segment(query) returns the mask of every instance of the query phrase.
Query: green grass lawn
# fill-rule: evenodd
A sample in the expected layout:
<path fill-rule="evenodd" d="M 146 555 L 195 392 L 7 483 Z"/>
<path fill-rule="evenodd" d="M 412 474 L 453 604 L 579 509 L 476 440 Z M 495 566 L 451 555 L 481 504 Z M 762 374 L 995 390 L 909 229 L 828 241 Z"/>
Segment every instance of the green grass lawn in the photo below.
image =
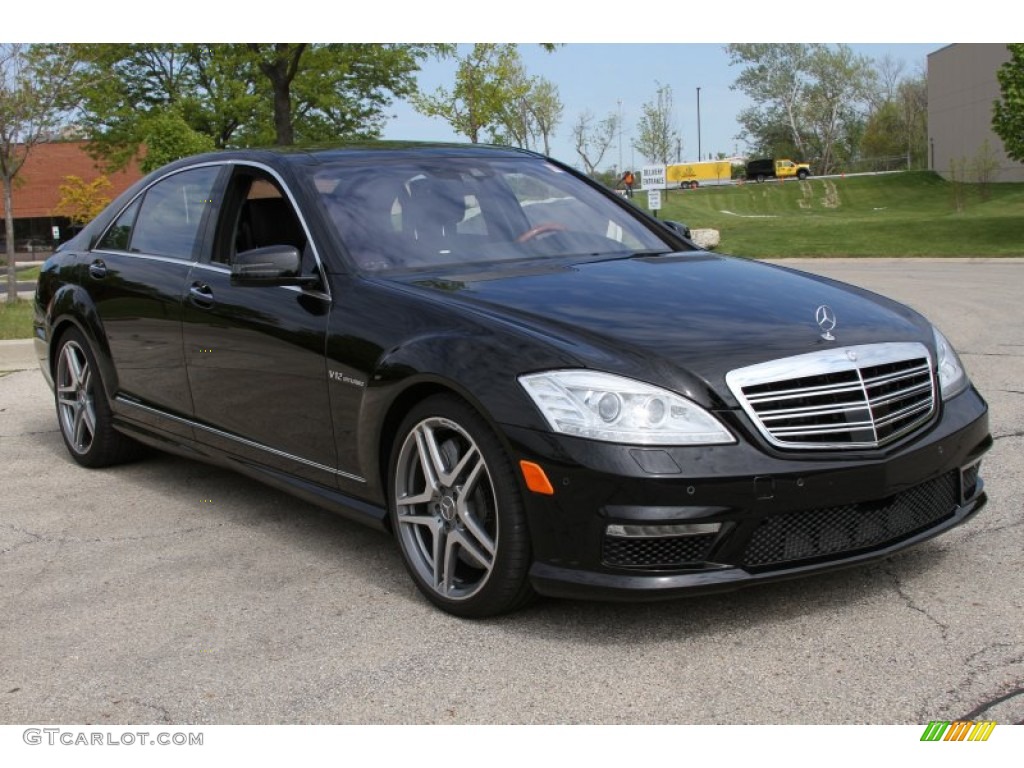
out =
<path fill-rule="evenodd" d="M 38 280 L 41 267 L 39 266 L 34 266 L 26 269 L 19 269 L 17 272 L 17 279 L 20 281 L 33 281 Z"/>
<path fill-rule="evenodd" d="M 11 339 L 32 338 L 33 301 L 29 300 L 20 300 L 12 304 L 5 301 L 0 301 L 0 339 Z"/>
<path fill-rule="evenodd" d="M 693 228 L 711 227 L 721 232 L 720 252 L 755 257 L 816 256 L 1024 256 L 1024 184 L 991 184 L 989 200 L 981 201 L 978 189 L 969 184 L 964 212 L 954 211 L 952 185 L 931 172 L 911 172 L 876 176 L 774 182 L 663 193 L 663 207 L 658 217 L 683 221 Z M 640 207 L 646 206 L 646 197 L 642 192 L 633 199 Z"/>

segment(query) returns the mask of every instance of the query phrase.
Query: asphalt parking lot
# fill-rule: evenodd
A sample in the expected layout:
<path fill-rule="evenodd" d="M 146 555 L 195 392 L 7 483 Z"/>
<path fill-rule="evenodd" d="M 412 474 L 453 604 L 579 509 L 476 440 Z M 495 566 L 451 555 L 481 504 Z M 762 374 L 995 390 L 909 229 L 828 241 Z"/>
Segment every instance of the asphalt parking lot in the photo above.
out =
<path fill-rule="evenodd" d="M 1024 260 L 821 260 L 789 263 L 888 294 L 926 313 L 956 345 L 975 383 L 989 401 L 995 445 L 982 468 L 991 503 L 973 521 L 941 537 L 877 565 L 724 595 L 640 606 L 546 600 L 519 614 L 481 622 L 459 620 L 436 611 L 416 593 L 389 538 L 229 472 L 162 454 L 113 470 L 87 471 L 71 462 L 59 437 L 51 396 L 38 369 L 0 375 L 0 723 L 913 723 L 962 718 L 1024 723 Z"/>

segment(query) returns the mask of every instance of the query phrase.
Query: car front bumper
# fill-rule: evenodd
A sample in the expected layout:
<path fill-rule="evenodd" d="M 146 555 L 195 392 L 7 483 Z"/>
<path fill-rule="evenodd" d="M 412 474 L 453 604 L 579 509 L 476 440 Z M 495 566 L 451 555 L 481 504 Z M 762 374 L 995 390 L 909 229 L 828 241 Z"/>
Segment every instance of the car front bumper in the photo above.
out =
<path fill-rule="evenodd" d="M 517 457 L 543 466 L 554 488 L 553 496 L 524 492 L 534 552 L 531 580 L 538 593 L 561 597 L 649 600 L 720 591 L 855 565 L 891 555 L 965 522 L 988 501 L 978 472 L 981 458 L 991 445 L 986 403 L 972 387 L 944 404 L 940 418 L 924 430 L 888 449 L 865 451 L 779 451 L 761 442 L 736 413 L 731 427 L 740 437 L 738 444 L 695 448 L 642 448 L 598 443 L 510 427 L 504 429 Z"/>

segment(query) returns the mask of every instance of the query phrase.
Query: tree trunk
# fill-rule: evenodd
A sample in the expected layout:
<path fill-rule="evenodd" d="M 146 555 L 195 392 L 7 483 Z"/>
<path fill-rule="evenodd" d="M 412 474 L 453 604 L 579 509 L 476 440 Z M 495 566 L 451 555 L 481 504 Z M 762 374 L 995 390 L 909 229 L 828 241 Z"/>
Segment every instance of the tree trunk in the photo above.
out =
<path fill-rule="evenodd" d="M 257 65 L 270 82 L 273 92 L 274 123 L 277 145 L 289 146 L 294 143 L 294 130 L 290 89 L 290 85 L 297 73 L 299 62 L 308 44 L 300 44 L 276 43 L 274 47 L 274 58 L 270 61 L 260 59 Z M 249 48 L 260 57 L 264 54 L 259 44 L 249 44 Z"/>
<path fill-rule="evenodd" d="M 3 177 L 4 212 L 6 240 L 7 268 L 7 297 L 9 303 L 17 300 L 17 289 L 14 232 L 12 191 L 13 179 Z"/>
<path fill-rule="evenodd" d="M 276 138 L 276 143 L 281 146 L 291 146 L 294 142 L 294 134 L 291 113 L 290 82 L 289 81 L 273 82 L 274 96 L 274 119 Z"/>

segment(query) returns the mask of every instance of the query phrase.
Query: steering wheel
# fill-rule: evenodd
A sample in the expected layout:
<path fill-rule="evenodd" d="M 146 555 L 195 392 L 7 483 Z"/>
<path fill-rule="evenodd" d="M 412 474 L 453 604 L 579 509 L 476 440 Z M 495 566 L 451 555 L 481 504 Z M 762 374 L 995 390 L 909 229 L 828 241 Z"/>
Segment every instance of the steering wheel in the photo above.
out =
<path fill-rule="evenodd" d="M 539 236 L 560 231 L 564 231 L 568 228 L 561 223 L 553 222 L 546 222 L 533 227 L 519 235 L 516 239 L 516 243 L 523 243 L 528 242 Z"/>

